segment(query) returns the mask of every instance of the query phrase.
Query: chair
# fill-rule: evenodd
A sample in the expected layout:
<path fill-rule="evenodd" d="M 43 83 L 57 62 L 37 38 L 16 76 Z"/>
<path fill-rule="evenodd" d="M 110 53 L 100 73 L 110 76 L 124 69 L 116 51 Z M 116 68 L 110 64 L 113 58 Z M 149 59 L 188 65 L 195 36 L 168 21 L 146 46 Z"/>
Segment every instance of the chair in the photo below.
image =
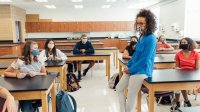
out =
<path fill-rule="evenodd" d="M 157 91 L 159 92 L 155 92 L 155 97 L 159 97 L 158 104 L 159 107 L 161 101 L 163 97 L 170 96 L 171 103 L 172 105 L 174 93 L 173 91 Z M 144 94 L 148 94 L 148 89 L 143 85 L 142 84 L 141 90 Z M 147 101 L 148 103 L 148 98 Z"/>

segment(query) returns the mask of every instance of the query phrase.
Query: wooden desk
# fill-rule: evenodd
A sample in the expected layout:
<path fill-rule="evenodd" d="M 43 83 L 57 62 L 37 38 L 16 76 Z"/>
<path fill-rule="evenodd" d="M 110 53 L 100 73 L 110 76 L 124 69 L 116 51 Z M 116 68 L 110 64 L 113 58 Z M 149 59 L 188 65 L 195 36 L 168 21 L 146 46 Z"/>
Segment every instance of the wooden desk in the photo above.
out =
<path fill-rule="evenodd" d="M 113 53 L 113 59 L 114 65 L 116 68 L 117 70 L 118 68 L 118 49 L 115 47 L 104 47 L 102 48 L 95 48 L 95 52 L 99 52 L 106 53 L 104 52 L 109 53 Z M 74 50 L 72 49 L 60 49 L 62 52 L 66 53 L 70 53 Z"/>
<path fill-rule="evenodd" d="M 77 43 L 57 43 L 55 44 L 58 49 L 73 49 L 76 44 Z M 104 44 L 101 42 L 96 42 L 91 44 L 94 46 L 92 47 L 97 48 L 102 48 Z"/>
<path fill-rule="evenodd" d="M 143 84 L 147 87 L 149 91 L 148 108 L 148 112 L 154 112 L 154 100 L 155 98 L 154 93 L 157 91 L 165 91 L 186 90 L 190 90 L 191 88 L 195 88 L 200 85 L 200 78 L 199 73 L 200 75 L 200 70 L 189 71 L 185 70 L 168 69 L 162 70 L 154 70 L 153 73 L 152 77 L 144 80 Z M 141 92 L 139 92 L 138 97 L 138 112 L 141 112 Z"/>
<path fill-rule="evenodd" d="M 154 67 L 156 68 L 163 69 L 169 68 L 167 69 L 171 68 L 174 68 L 175 66 L 175 61 L 173 56 L 163 56 L 165 57 L 161 56 L 159 57 L 155 57 L 154 63 Z M 124 59 L 120 58 L 118 59 L 119 61 L 119 76 L 121 79 L 122 73 L 122 68 L 125 68 L 127 63 L 128 63 L 129 60 L 128 59 Z"/>
<path fill-rule="evenodd" d="M 67 61 L 76 61 L 91 60 L 106 60 L 106 76 L 108 76 L 108 81 L 110 78 L 110 54 L 102 53 L 87 54 L 76 54 L 68 53 L 66 54 L 68 57 Z"/>
<path fill-rule="evenodd" d="M 48 72 L 59 72 L 60 74 L 58 78 L 61 86 L 62 91 L 63 90 L 67 90 L 67 80 L 66 73 L 67 75 L 66 69 L 67 71 L 66 61 L 46 61 L 45 64 L 45 66 Z"/>
<path fill-rule="evenodd" d="M 48 101 L 47 96 L 50 92 L 51 93 L 52 103 L 52 112 L 56 112 L 56 94 L 55 81 L 56 75 L 49 75 L 52 74 L 53 73 L 48 73 L 50 74 L 46 76 L 36 76 L 31 78 L 29 77 L 23 78 L 25 79 L 10 78 L 6 78 L 0 77 L 0 84 L 3 88 L 4 87 L 9 90 L 12 95 L 13 95 L 15 100 L 32 100 L 41 99 L 42 103 L 42 111 L 45 112 L 49 112 L 48 109 Z"/>
<path fill-rule="evenodd" d="M 60 62 L 54 61 L 48 61 L 46 62 L 45 63 L 45 68 L 46 68 L 48 72 L 59 72 L 60 74 L 58 77 L 59 81 L 61 85 L 61 89 L 66 90 L 67 90 L 67 84 L 66 80 L 67 82 L 66 71 L 66 61 L 58 61 Z M 12 62 L 8 61 L 9 62 L 0 62 L 0 74 L 3 74 L 5 70 L 6 69 L 10 66 L 13 61 Z"/>

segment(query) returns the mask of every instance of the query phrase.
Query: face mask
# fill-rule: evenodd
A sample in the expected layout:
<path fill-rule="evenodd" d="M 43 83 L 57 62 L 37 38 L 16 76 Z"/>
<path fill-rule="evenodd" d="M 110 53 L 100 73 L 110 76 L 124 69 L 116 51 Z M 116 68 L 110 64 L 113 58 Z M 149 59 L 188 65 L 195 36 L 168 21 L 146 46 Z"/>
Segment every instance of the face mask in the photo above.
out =
<path fill-rule="evenodd" d="M 144 31 L 144 27 L 143 26 L 139 26 L 138 28 L 137 26 L 137 31 L 141 32 Z"/>
<path fill-rule="evenodd" d="M 165 40 L 166 39 L 162 38 L 161 37 L 160 42 L 165 42 Z"/>
<path fill-rule="evenodd" d="M 35 56 L 39 55 L 39 50 L 37 49 L 35 49 L 31 51 L 31 53 L 34 57 Z"/>
<path fill-rule="evenodd" d="M 48 48 L 52 49 L 53 47 L 54 49 L 54 44 L 48 44 Z"/>
<path fill-rule="evenodd" d="M 84 45 L 87 41 L 87 39 L 82 39 L 82 43 L 84 43 Z"/>
<path fill-rule="evenodd" d="M 133 41 L 131 41 L 130 44 L 132 46 L 136 45 L 137 42 Z"/>
<path fill-rule="evenodd" d="M 180 44 L 180 49 L 186 50 L 187 48 L 188 50 L 188 44 Z"/>

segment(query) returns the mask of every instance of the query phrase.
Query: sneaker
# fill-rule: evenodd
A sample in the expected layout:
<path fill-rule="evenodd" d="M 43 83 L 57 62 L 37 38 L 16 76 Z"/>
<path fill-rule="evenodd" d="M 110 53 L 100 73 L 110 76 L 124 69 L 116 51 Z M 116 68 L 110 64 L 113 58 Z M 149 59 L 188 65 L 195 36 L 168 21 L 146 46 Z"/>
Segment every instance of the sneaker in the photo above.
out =
<path fill-rule="evenodd" d="M 87 76 L 86 75 L 88 71 L 88 69 L 85 69 L 83 72 L 83 76 Z"/>
<path fill-rule="evenodd" d="M 180 107 L 180 102 L 176 102 L 176 107 L 175 105 L 174 110 L 178 110 Z M 172 111 L 173 111 L 173 106 L 169 109 Z"/>
<path fill-rule="evenodd" d="M 78 74 L 78 78 L 77 79 L 79 83 L 81 79 L 82 81 L 81 74 Z"/>
<path fill-rule="evenodd" d="M 186 101 L 188 102 L 184 101 L 184 107 L 191 107 L 192 106 L 190 102 L 191 101 Z"/>

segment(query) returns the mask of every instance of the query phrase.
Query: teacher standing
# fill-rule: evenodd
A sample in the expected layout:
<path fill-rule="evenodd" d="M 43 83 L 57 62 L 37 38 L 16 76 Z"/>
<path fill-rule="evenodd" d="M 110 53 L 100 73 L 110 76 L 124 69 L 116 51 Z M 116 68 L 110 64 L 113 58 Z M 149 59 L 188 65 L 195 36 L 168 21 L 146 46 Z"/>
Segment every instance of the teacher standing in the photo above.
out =
<path fill-rule="evenodd" d="M 149 10 L 143 9 L 137 14 L 136 18 L 135 29 L 139 34 L 140 34 L 138 42 L 136 45 L 136 49 L 134 54 L 129 61 L 124 69 L 124 73 L 125 73 L 120 80 L 117 86 L 116 85 L 116 90 L 119 96 L 120 110 L 120 112 L 136 112 L 136 104 L 137 104 L 136 100 L 139 92 L 143 83 L 144 79 L 149 78 L 147 77 L 152 77 L 152 73 L 154 66 L 154 59 L 156 52 L 156 46 L 157 46 L 156 42 L 156 38 L 154 34 L 153 33 L 155 32 L 156 28 L 156 22 L 154 14 Z M 128 92 L 127 99 L 124 92 L 124 91 L 128 86 Z"/>

